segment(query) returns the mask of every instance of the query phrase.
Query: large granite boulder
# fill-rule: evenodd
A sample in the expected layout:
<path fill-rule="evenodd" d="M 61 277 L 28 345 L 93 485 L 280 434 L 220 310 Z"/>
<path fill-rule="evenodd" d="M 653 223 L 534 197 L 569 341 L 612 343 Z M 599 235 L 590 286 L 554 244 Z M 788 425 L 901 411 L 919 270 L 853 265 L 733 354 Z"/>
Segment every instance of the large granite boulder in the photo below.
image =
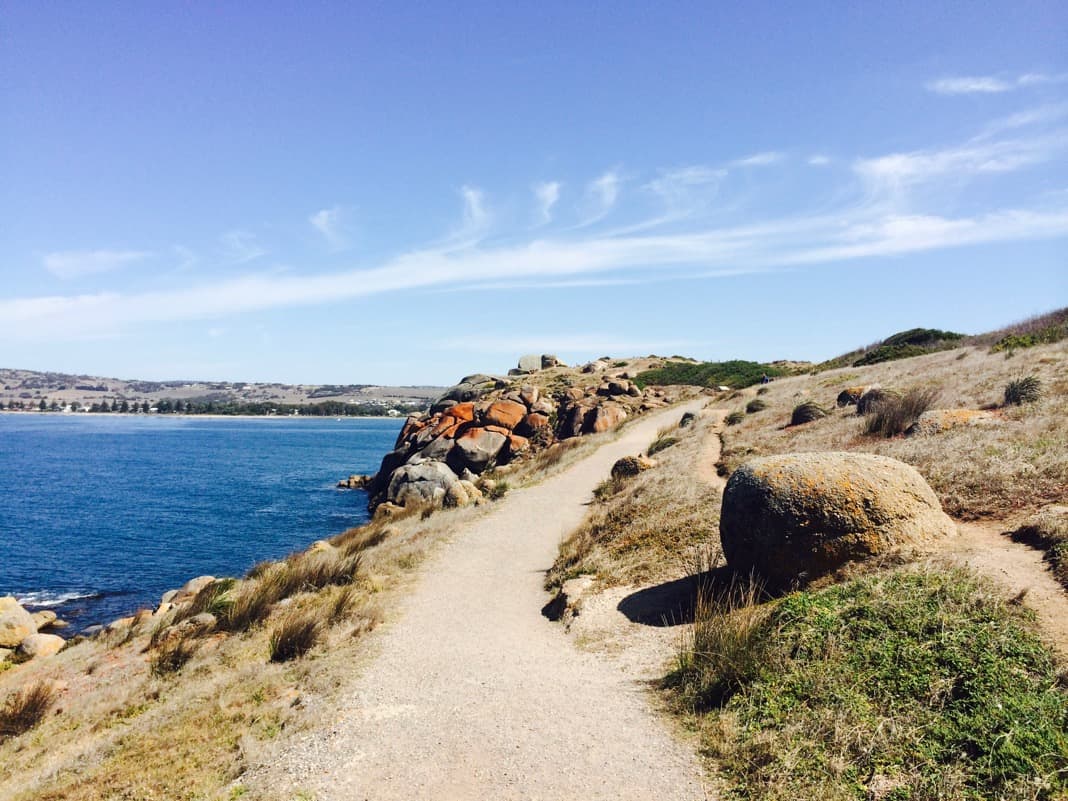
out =
<path fill-rule="evenodd" d="M 490 463 L 494 462 L 508 441 L 508 434 L 486 428 L 471 428 L 457 439 L 454 446 L 449 455 L 449 463 L 461 470 L 466 468 L 477 474 L 482 472 Z"/>
<path fill-rule="evenodd" d="M 484 413 L 483 422 L 487 425 L 496 425 L 512 431 L 523 419 L 527 413 L 527 408 L 524 404 L 509 400 L 502 400 L 491 404 Z"/>
<path fill-rule="evenodd" d="M 742 465 L 731 475 L 724 492 L 720 523 L 721 544 L 729 565 L 742 572 L 754 571 L 777 587 L 830 572 L 846 563 L 882 554 L 899 546 L 954 534 L 954 522 L 942 512 L 937 496 L 913 467 L 885 456 L 832 452 L 792 454 L 754 459 Z"/>
<path fill-rule="evenodd" d="M 541 355 L 535 354 L 527 354 L 520 357 L 517 367 L 521 371 L 526 373 L 538 371 L 542 368 L 542 359 Z"/>
<path fill-rule="evenodd" d="M 37 632 L 37 626 L 31 614 L 22 607 L 14 597 L 10 596 L 0 597 L 0 647 L 13 648 L 17 646 L 27 637 Z"/>
<path fill-rule="evenodd" d="M 26 659 L 41 658 L 51 656 L 59 652 L 65 646 L 66 642 L 62 637 L 52 634 L 33 633 L 22 640 L 17 650 L 19 656 Z"/>
<path fill-rule="evenodd" d="M 386 501 L 403 507 L 411 502 L 420 503 L 438 503 L 443 501 L 453 484 L 459 481 L 457 476 L 443 461 L 424 461 L 417 464 L 408 464 L 394 471 L 391 476 L 386 494 Z"/>
<path fill-rule="evenodd" d="M 583 429 L 583 433 L 603 433 L 616 427 L 627 418 L 627 411 L 621 406 L 614 403 L 606 403 L 595 408 L 591 414 L 587 415 Z"/>

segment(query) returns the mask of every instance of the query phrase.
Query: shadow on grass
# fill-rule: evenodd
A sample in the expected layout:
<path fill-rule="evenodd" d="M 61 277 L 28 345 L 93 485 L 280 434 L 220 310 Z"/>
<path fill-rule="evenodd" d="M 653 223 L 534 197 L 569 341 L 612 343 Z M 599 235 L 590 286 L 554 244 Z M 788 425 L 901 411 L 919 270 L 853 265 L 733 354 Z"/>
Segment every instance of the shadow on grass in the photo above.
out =
<path fill-rule="evenodd" d="M 736 572 L 725 566 L 661 584 L 632 593 L 621 600 L 616 608 L 632 622 L 657 627 L 669 627 L 693 623 L 698 596 L 701 589 L 714 596 L 722 592 L 727 592 L 737 584 Z"/>

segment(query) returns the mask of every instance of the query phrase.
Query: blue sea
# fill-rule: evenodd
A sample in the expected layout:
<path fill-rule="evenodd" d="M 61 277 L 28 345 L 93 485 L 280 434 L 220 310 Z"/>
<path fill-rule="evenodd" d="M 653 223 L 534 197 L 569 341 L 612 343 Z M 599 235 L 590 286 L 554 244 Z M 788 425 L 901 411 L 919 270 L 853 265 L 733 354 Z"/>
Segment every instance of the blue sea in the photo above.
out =
<path fill-rule="evenodd" d="M 68 634 L 158 604 L 161 594 L 198 575 L 240 576 L 257 561 L 277 558 L 367 520 L 366 493 L 334 488 L 344 475 L 373 473 L 394 441 L 402 422 L 394 419 L 336 418 L 218 418 L 110 415 L 24 414 L 0 414 L 0 595 L 16 595 L 29 609 L 50 608 L 72 624 Z"/>

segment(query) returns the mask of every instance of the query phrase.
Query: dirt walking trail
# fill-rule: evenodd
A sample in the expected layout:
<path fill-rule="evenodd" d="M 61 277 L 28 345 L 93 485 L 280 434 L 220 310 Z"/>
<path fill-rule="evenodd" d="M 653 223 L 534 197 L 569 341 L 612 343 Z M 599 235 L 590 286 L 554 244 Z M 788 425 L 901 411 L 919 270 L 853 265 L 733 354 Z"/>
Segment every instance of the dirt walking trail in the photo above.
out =
<path fill-rule="evenodd" d="M 685 411 L 698 411 L 704 399 L 641 419 L 586 459 L 535 487 L 513 490 L 490 513 L 462 531 L 423 566 L 419 580 L 394 621 L 381 634 L 375 656 L 355 681 L 332 729 L 301 736 L 259 777 L 275 793 L 303 790 L 319 801 L 359 799 L 430 799 L 474 801 L 505 799 L 666 800 L 706 798 L 697 759 L 652 713 L 644 689 L 606 661 L 577 648 L 560 628 L 539 613 L 548 598 L 542 587 L 545 570 L 554 562 L 559 541 L 581 522 L 594 487 L 607 476 L 615 459 L 643 451 L 662 426 L 676 423 Z"/>

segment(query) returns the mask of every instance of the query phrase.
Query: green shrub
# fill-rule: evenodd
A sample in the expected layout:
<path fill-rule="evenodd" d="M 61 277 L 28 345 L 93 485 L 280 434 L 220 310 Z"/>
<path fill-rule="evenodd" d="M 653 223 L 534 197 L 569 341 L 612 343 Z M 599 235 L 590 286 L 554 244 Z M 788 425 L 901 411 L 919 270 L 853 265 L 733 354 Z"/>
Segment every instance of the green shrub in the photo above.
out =
<path fill-rule="evenodd" d="M 763 395 L 769 392 L 769 387 L 765 386 L 762 386 L 757 389 L 757 395 Z"/>
<path fill-rule="evenodd" d="M 314 610 L 296 610 L 288 613 L 271 631 L 269 637 L 269 657 L 271 662 L 282 662 L 302 657 L 316 645 L 322 633 L 322 625 Z"/>
<path fill-rule="evenodd" d="M 748 402 L 745 409 L 746 413 L 749 414 L 755 413 L 763 410 L 767 408 L 767 403 L 761 399 L 757 398 Z"/>
<path fill-rule="evenodd" d="M 694 627 L 709 628 L 706 645 L 696 640 L 671 681 L 685 707 L 704 715 L 703 748 L 716 762 L 738 798 L 753 799 L 993 799 L 1056 799 L 1068 789 L 1068 698 L 1052 657 L 1040 641 L 1026 612 L 1003 602 L 1001 593 L 963 570 L 903 569 L 791 594 L 760 614 L 754 613 L 730 635 L 719 634 L 703 620 Z M 872 795 L 877 786 L 890 794 Z"/>
<path fill-rule="evenodd" d="M 45 681 L 39 681 L 34 684 L 17 691 L 8 697 L 0 709 L 0 742 L 5 738 L 17 736 L 37 726 L 45 717 L 55 700 L 57 694 L 53 684 Z"/>
<path fill-rule="evenodd" d="M 794 426 L 803 424 L 817 420 L 828 416 L 828 411 L 814 401 L 806 401 L 799 404 L 794 408 L 791 416 L 790 425 Z"/>
<path fill-rule="evenodd" d="M 487 497 L 491 500 L 495 501 L 501 499 L 506 495 L 510 488 L 508 482 L 500 480 L 499 479 L 487 493 Z"/>
<path fill-rule="evenodd" d="M 939 394 L 936 389 L 914 388 L 899 396 L 888 395 L 874 405 L 864 424 L 864 432 L 869 435 L 879 435 L 888 438 L 903 434 L 926 411 L 932 407 Z"/>
<path fill-rule="evenodd" d="M 1013 380 L 1004 388 L 1004 405 L 1021 405 L 1025 403 L 1037 402 L 1042 396 L 1041 380 L 1033 374 L 1028 376 Z"/>
<path fill-rule="evenodd" d="M 895 390 L 886 390 L 876 387 L 870 389 L 862 394 L 857 403 L 857 414 L 863 416 L 873 413 L 880 404 L 888 400 L 899 398 L 902 394 Z"/>
<path fill-rule="evenodd" d="M 595 499 L 602 502 L 607 500 L 621 491 L 626 483 L 626 477 L 619 475 L 613 475 L 599 483 L 593 492 Z"/>
<path fill-rule="evenodd" d="M 1061 340 L 1068 336 L 1068 322 L 1057 325 L 1052 325 L 1042 329 L 1026 333 L 1015 333 L 1006 335 L 989 348 L 991 353 L 1029 348 L 1042 344 L 1050 344 Z"/>
<path fill-rule="evenodd" d="M 725 419 L 726 425 L 731 426 L 739 424 L 744 421 L 746 416 L 744 412 L 738 411 L 729 413 Z"/>
<path fill-rule="evenodd" d="M 760 382 L 763 376 L 781 376 L 787 374 L 783 369 L 766 364 L 741 360 L 733 360 L 724 362 L 669 362 L 661 368 L 640 372 L 635 381 L 642 388 L 648 385 L 691 385 L 705 387 L 724 385 L 734 388 L 743 388 Z"/>

